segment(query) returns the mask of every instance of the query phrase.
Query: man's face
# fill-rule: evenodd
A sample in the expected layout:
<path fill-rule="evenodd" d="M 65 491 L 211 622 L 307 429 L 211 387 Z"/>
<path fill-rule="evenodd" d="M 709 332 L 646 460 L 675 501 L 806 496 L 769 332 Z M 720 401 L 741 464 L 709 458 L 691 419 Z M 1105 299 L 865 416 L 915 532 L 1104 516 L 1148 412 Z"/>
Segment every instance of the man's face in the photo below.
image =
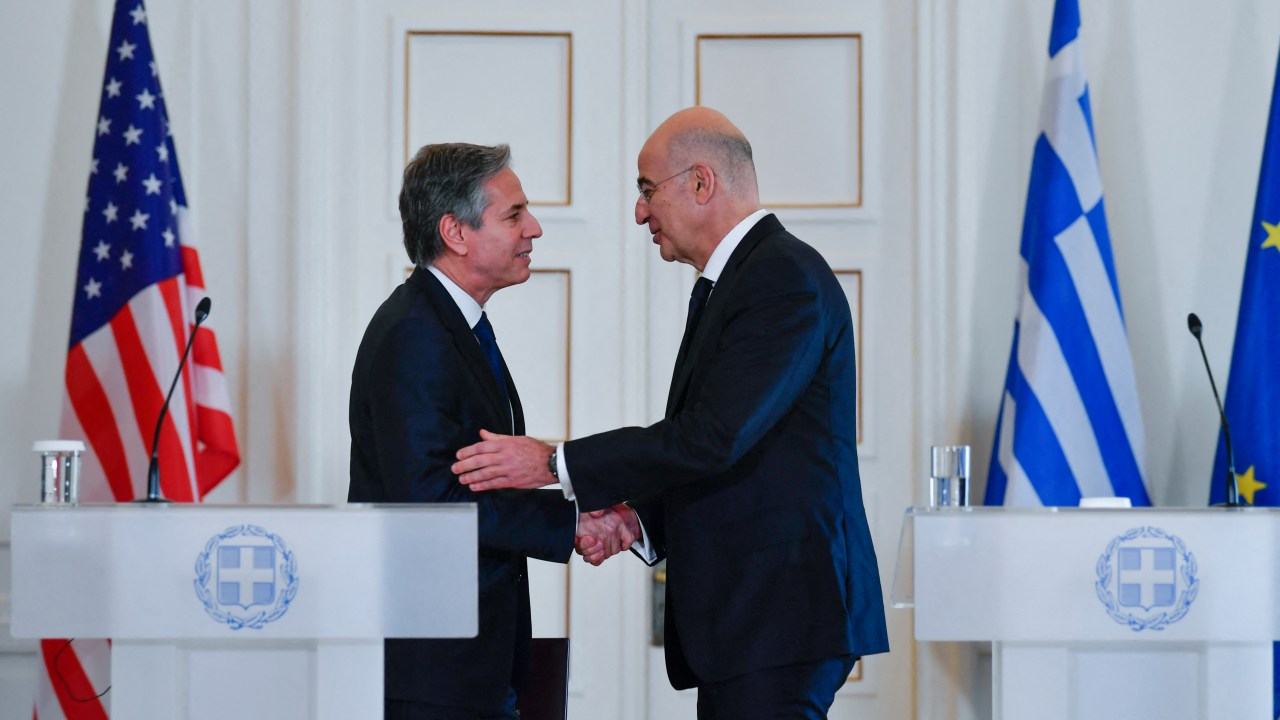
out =
<path fill-rule="evenodd" d="M 635 219 L 638 225 L 647 225 L 662 258 L 667 262 L 676 261 L 692 264 L 690 252 L 693 241 L 690 218 L 694 200 L 688 187 L 690 168 L 671 167 L 664 148 L 666 142 L 652 138 L 645 145 L 638 158 L 638 187 L 641 193 L 636 202 Z"/>
<path fill-rule="evenodd" d="M 530 257 L 533 239 L 540 237 L 543 229 L 529 210 L 527 199 L 518 177 L 508 167 L 483 184 L 489 202 L 483 214 L 481 225 L 475 229 L 461 224 L 462 233 L 468 244 L 467 265 L 489 292 L 527 281 L 530 275 Z"/>

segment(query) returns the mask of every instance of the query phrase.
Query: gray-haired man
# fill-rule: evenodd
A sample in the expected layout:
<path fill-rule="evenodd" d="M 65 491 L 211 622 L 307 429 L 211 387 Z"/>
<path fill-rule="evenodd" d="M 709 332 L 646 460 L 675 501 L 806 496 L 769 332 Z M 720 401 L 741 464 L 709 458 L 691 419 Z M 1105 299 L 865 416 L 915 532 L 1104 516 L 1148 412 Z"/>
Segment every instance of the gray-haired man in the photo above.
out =
<path fill-rule="evenodd" d="M 349 414 L 351 440 L 349 502 L 477 502 L 479 506 L 479 636 L 464 640 L 395 639 L 386 641 L 386 718 L 453 720 L 516 717 L 517 694 L 527 666 L 531 630 L 526 557 L 565 563 L 574 547 L 575 532 L 603 539 L 614 552 L 634 541 L 613 512 L 580 518 L 574 504 L 555 491 L 488 493 L 479 498 L 458 483 L 450 468 L 456 450 L 474 441 L 480 428 L 501 427 L 520 435 L 525 431 L 521 404 L 483 307 L 496 290 L 528 280 L 533 240 L 542 234 L 510 161 L 508 146 L 445 144 L 424 146 L 406 167 L 400 201 L 405 247 L 416 267 L 410 278 L 393 292 L 372 318 L 359 348 L 352 378 Z"/>

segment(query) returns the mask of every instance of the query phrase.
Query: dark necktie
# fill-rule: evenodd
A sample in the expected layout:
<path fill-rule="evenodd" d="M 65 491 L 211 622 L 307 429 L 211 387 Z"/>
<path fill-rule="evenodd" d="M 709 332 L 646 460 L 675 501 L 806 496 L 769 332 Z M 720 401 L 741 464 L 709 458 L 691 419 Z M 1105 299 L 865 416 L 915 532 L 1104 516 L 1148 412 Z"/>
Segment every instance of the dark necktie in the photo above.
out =
<path fill-rule="evenodd" d="M 498 383 L 502 396 L 509 400 L 501 355 L 496 340 L 495 334 L 486 314 L 482 312 L 482 316 L 473 329 L 475 335 L 485 355 L 491 370 Z"/>
<path fill-rule="evenodd" d="M 705 277 L 700 277 L 696 282 L 691 293 L 686 326 L 678 355 L 677 364 L 683 360 L 688 350 L 693 336 L 696 331 L 702 312 L 713 287 L 714 283 Z"/>

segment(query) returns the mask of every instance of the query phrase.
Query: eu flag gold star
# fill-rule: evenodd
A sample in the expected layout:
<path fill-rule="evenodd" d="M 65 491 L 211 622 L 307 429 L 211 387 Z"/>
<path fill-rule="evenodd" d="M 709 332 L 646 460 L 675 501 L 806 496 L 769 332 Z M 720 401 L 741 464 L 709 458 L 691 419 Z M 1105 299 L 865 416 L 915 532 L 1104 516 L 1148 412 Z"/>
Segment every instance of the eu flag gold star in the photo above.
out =
<path fill-rule="evenodd" d="M 1280 251 L 1280 223 L 1273 224 L 1263 221 L 1262 224 L 1268 235 L 1260 248 L 1265 249 L 1269 247 L 1273 247 Z"/>
<path fill-rule="evenodd" d="M 1246 472 L 1242 474 L 1236 473 L 1238 494 L 1250 505 L 1254 505 L 1255 492 L 1267 488 L 1266 484 L 1255 479 L 1255 466 L 1250 466 Z"/>

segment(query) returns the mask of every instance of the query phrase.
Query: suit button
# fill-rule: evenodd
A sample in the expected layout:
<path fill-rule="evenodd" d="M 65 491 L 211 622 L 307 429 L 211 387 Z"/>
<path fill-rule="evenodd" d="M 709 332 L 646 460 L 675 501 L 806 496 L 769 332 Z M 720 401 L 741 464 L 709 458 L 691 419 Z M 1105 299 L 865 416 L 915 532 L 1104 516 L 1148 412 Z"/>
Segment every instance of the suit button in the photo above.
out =
<path fill-rule="evenodd" d="M 518 573 L 515 577 L 515 582 L 518 584 L 523 583 L 525 579 L 524 573 Z"/>

